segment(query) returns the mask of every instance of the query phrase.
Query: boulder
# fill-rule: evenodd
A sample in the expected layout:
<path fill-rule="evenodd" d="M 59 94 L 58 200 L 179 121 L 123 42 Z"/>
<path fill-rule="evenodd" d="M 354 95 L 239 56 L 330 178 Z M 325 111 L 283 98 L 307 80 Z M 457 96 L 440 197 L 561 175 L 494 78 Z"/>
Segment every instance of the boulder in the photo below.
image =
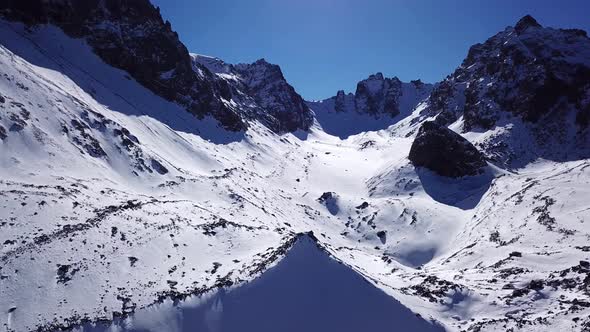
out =
<path fill-rule="evenodd" d="M 447 128 L 434 122 L 424 122 L 420 128 L 418 133 L 411 147 L 409 158 L 412 163 L 415 167 L 424 167 L 442 176 L 453 177 L 473 176 L 482 173 L 483 169 L 487 164 L 484 155 L 480 152 L 468 141 L 458 134 Z"/>

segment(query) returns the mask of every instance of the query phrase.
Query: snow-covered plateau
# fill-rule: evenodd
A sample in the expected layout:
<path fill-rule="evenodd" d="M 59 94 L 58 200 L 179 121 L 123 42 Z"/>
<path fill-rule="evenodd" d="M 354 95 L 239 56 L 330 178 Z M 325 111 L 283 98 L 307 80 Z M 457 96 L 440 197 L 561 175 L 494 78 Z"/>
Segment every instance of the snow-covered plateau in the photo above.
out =
<path fill-rule="evenodd" d="M 185 331 L 199 329 L 217 331 L 590 331 L 590 152 L 590 42 L 584 31 L 544 28 L 528 16 L 482 44 L 475 45 L 463 65 L 444 81 L 433 85 L 415 81 L 406 83 L 377 74 L 360 83 L 355 94 L 340 93 L 326 101 L 303 102 L 276 66 L 260 60 L 253 64 L 230 65 L 216 58 L 186 53 L 195 73 L 195 89 L 174 97 L 137 79 L 142 76 L 109 64 L 85 36 L 72 36 L 55 24 L 22 23 L 0 6 L 0 55 L 0 331 L 49 331 L 67 329 L 90 331 Z M 427 151 L 441 136 L 459 151 L 438 156 L 447 167 L 416 167 L 409 151 Z M 533 83 L 549 79 L 558 96 L 536 90 Z M 203 101 L 220 108 L 195 115 L 190 105 Z M 529 83 L 518 100 L 513 97 L 515 76 Z M 159 72 L 159 80 L 180 80 L 178 67 Z M 194 94 L 207 82 L 210 95 Z M 116 25 L 105 23 L 95 29 L 116 30 Z M 432 132 L 423 123 L 437 122 Z"/>

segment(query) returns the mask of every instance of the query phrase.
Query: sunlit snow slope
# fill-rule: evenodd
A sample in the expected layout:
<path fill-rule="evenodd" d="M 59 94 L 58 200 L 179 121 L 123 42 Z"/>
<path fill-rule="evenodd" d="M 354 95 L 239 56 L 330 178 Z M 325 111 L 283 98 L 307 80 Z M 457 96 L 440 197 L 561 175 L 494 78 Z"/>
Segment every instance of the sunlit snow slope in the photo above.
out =
<path fill-rule="evenodd" d="M 226 132 L 211 118 L 198 120 L 183 109 L 153 94 L 124 73 L 103 63 L 82 40 L 71 39 L 50 25 L 28 30 L 20 24 L 1 22 L 0 30 L 0 327 L 7 331 L 46 330 L 127 315 L 160 301 L 184 298 L 253 280 L 272 266 L 281 267 L 280 262 L 301 233 L 312 231 L 318 244 L 326 253 L 424 319 L 419 324 L 434 320 L 449 330 L 495 331 L 508 329 L 537 331 L 582 330 L 590 324 L 588 247 L 590 211 L 590 162 L 584 159 L 559 163 L 539 160 L 513 172 L 489 165 L 481 176 L 454 179 L 444 178 L 423 169 L 416 170 L 407 158 L 424 104 L 389 130 L 362 133 L 343 140 L 314 127 L 308 132 L 279 135 L 254 122 L 247 132 Z"/>

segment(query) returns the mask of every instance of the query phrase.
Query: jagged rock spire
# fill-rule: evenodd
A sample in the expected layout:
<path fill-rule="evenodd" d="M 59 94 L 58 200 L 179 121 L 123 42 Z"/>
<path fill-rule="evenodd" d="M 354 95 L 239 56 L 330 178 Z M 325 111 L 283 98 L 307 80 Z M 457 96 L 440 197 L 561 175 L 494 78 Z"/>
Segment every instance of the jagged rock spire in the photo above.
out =
<path fill-rule="evenodd" d="M 531 15 L 526 15 L 520 19 L 516 24 L 515 26 L 515 30 L 517 33 L 521 33 L 528 29 L 528 28 L 533 27 L 539 28 L 542 27 Z"/>

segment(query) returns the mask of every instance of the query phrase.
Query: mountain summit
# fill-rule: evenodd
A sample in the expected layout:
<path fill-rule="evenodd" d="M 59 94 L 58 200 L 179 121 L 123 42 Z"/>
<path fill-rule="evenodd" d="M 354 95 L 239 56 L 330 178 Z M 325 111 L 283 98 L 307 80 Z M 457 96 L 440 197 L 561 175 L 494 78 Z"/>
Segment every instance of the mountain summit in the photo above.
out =
<path fill-rule="evenodd" d="M 528 15 L 526 15 L 519 20 L 514 27 L 514 29 L 518 34 L 523 33 L 526 29 L 531 28 L 542 28 L 542 27 L 532 16 Z"/>
<path fill-rule="evenodd" d="M 207 68 L 232 89 L 232 100 L 238 104 L 241 112 L 245 113 L 248 118 L 257 119 L 273 131 L 279 133 L 291 132 L 301 129 L 306 130 L 310 128 L 313 122 L 313 115 L 301 97 L 285 79 L 279 66 L 268 63 L 265 59 L 260 59 L 251 64 L 239 64 L 235 65 L 227 64 L 220 59 L 196 54 L 192 54 L 193 61 Z"/>

